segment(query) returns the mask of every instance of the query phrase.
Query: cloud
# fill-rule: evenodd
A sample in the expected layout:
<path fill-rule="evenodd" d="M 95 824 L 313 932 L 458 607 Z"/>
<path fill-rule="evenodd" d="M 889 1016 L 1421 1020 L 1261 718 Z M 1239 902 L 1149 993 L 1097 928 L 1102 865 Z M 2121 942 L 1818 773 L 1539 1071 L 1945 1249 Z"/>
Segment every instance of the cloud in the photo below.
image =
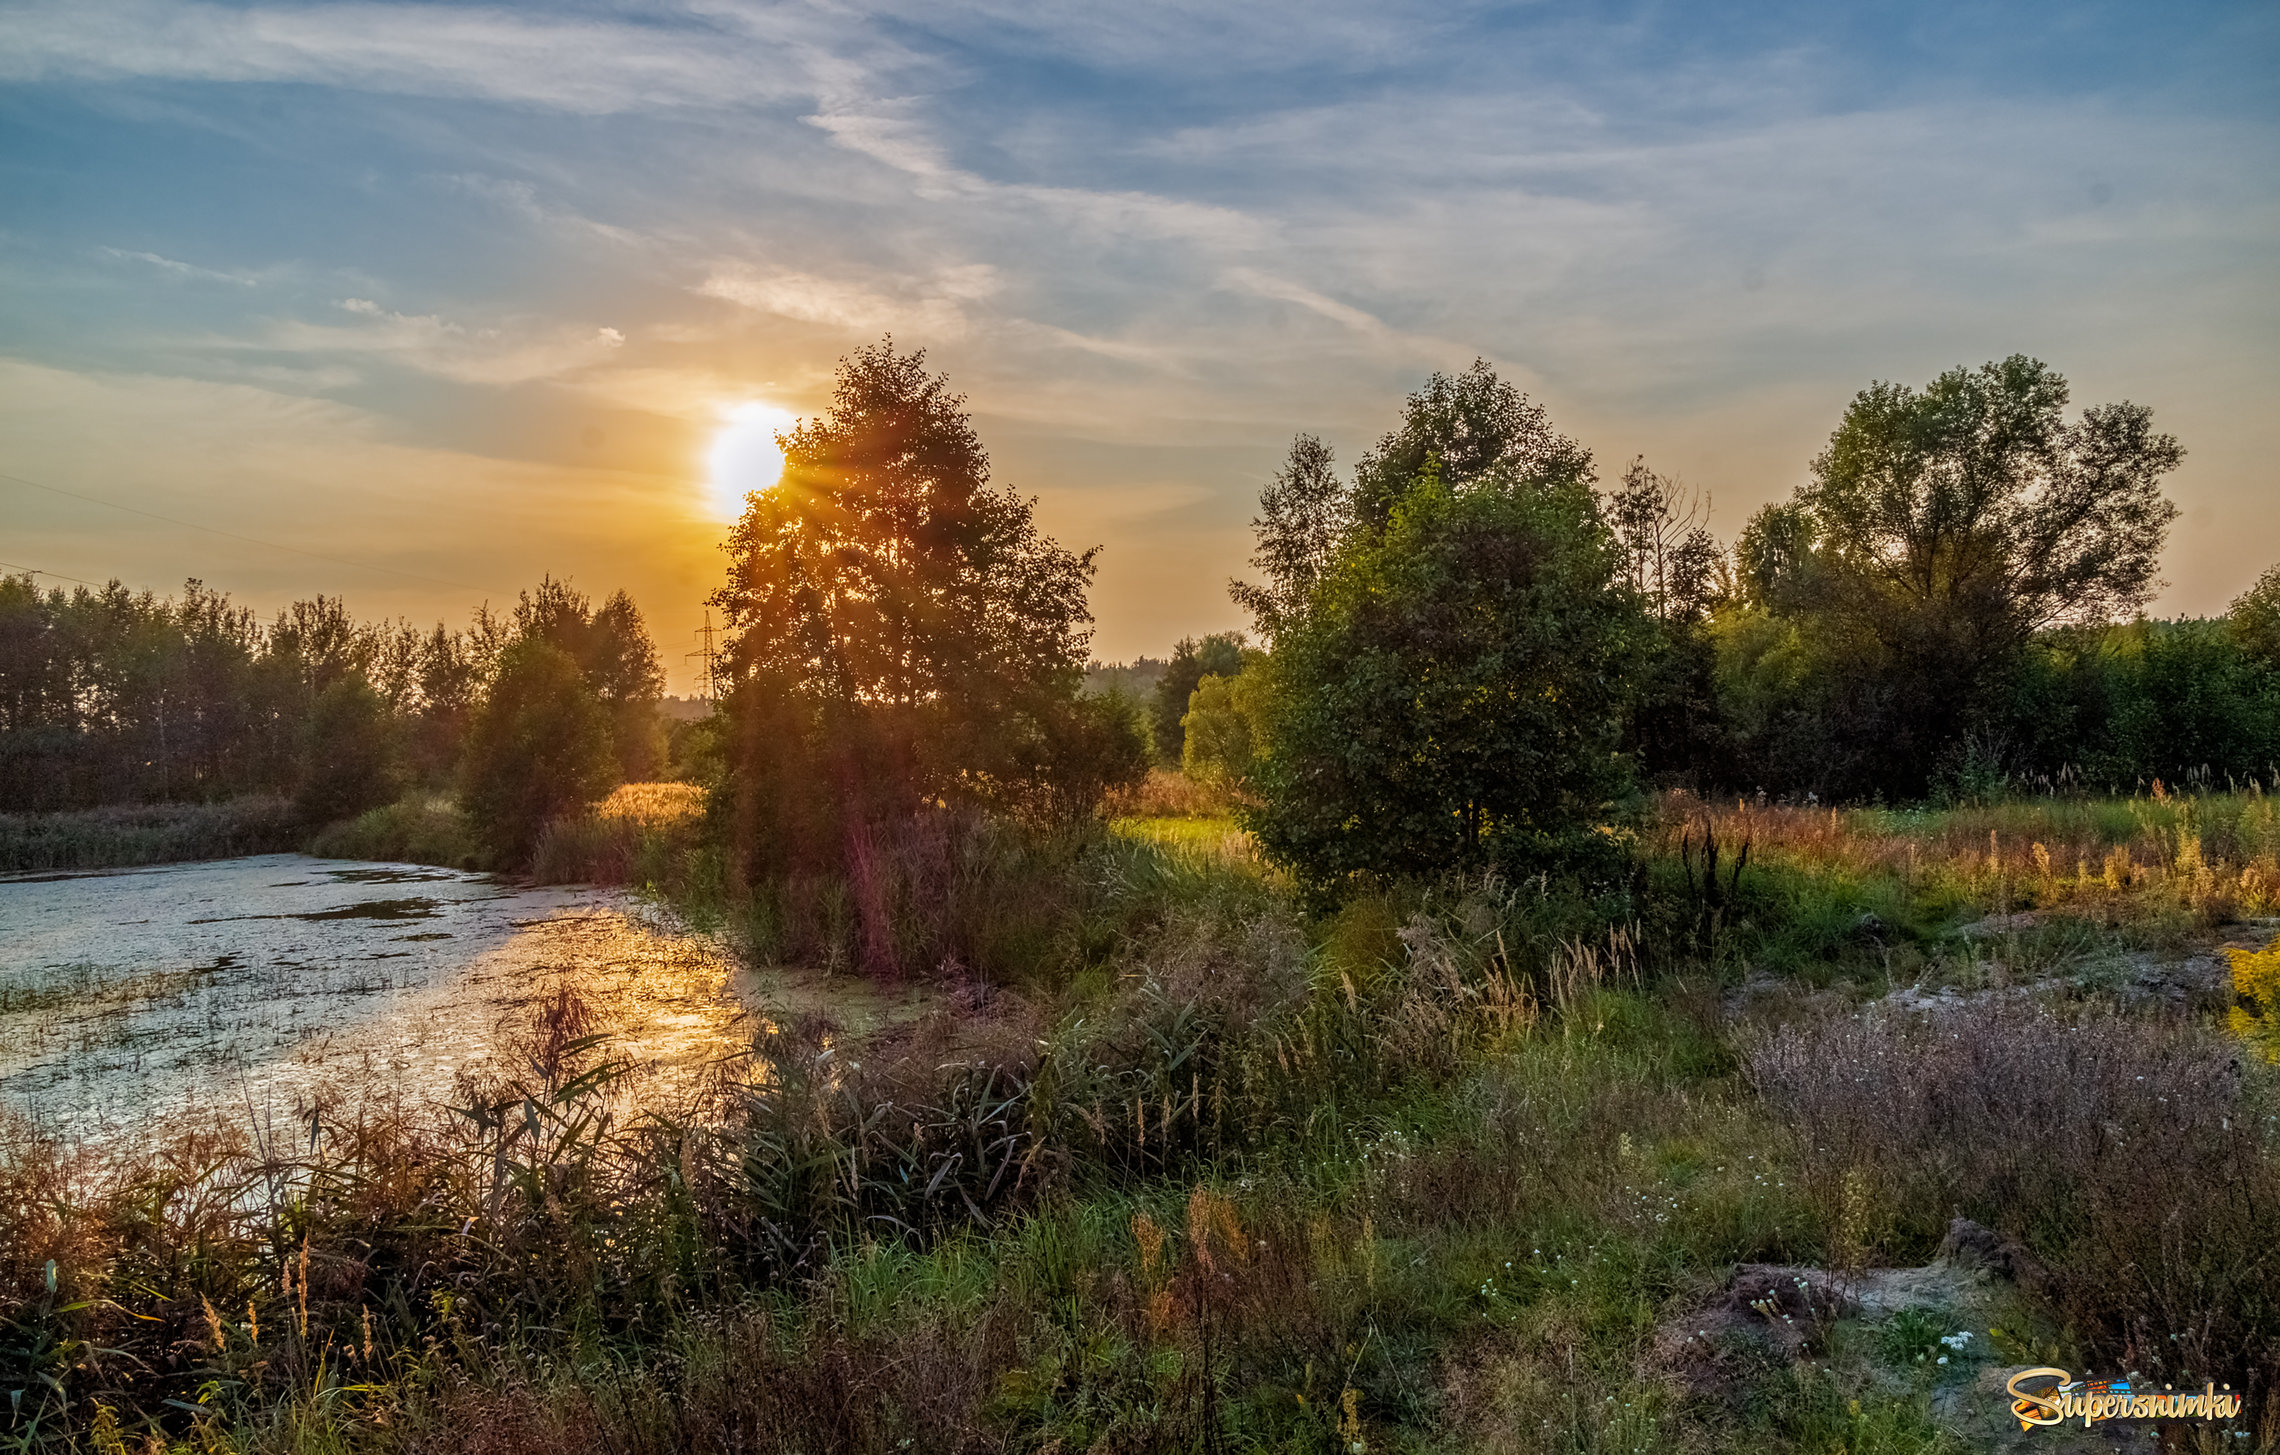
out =
<path fill-rule="evenodd" d="M 100 249 L 103 255 L 122 261 L 140 263 L 180 278 L 221 282 L 249 288 L 258 286 L 260 280 L 253 274 L 202 267 L 147 251 L 126 250 L 107 246 Z"/>
<path fill-rule="evenodd" d="M 361 322 L 344 325 L 313 323 L 296 319 L 275 322 L 253 340 L 210 340 L 216 349 L 383 357 L 424 373 L 465 384 L 506 385 L 556 378 L 606 362 L 626 344 L 626 334 L 614 327 L 591 328 L 528 322 L 471 327 L 434 314 L 411 315 L 393 311 L 368 298 L 352 297 L 337 301 L 338 309 Z"/>
<path fill-rule="evenodd" d="M 800 4 L 739 15 L 735 44 L 701 17 L 683 13 L 670 25 L 442 4 L 340 4 L 245 7 L 139 0 L 104 5 L 54 0 L 0 9 L 0 81 L 160 79 L 218 82 L 293 82 L 411 95 L 477 98 L 593 114 L 764 104 L 815 95 L 819 81 L 838 73 L 818 52 L 828 30 L 821 13 Z"/>
<path fill-rule="evenodd" d="M 771 270 L 731 262 L 716 269 L 695 288 L 698 293 L 759 312 L 855 333 L 914 332 L 938 338 L 955 338 L 967 332 L 966 305 L 983 302 L 999 290 L 997 271 L 986 263 L 947 266 L 926 277 L 887 279 L 882 287 L 795 270 Z"/>
<path fill-rule="evenodd" d="M 2144 396 L 2192 430 L 2193 465 L 2248 498 L 2277 439 L 2252 405 L 2273 379 L 2280 158 L 2269 103 L 2208 103 L 2189 69 L 1994 73 L 2048 40 L 2041 21 L 1968 48 L 1928 22 L 1900 38 L 1815 16 L 1407 3 L 1091 6 L 988 0 L 669 0 L 651 7 L 29 2 L 0 8 L 0 76 L 94 104 L 166 157 L 188 116 L 275 178 L 228 201 L 242 259 L 292 235 L 306 292 L 240 287 L 215 216 L 120 180 L 154 222 L 127 235 L 157 251 L 108 253 L 115 277 L 148 292 L 88 332 L 118 360 L 170 348 L 185 368 L 378 400 L 395 369 L 468 386 L 549 382 L 568 408 L 639 413 L 685 430 L 723 398 L 815 405 L 848 341 L 892 330 L 971 394 L 1009 479 L 1027 469 L 1083 525 L 1132 537 L 1109 559 L 1103 597 L 1138 612 L 1225 611 L 1215 583 L 1240 567 L 1249 494 L 1295 428 L 1325 430 L 1350 461 L 1427 371 L 1487 355 L 1610 460 L 1639 449 L 1718 492 L 1726 526 L 1787 485 L 1853 387 L 2028 348 L 2070 372 L 2084 397 Z M 432 387 L 400 390 L 406 437 L 453 428 L 482 409 Z M 7 238 L 0 286 L 33 295 L 42 222 Z M 1077 484 L 1169 504 L 1109 520 Z M 224 82 L 295 83 L 250 105 Z M 1124 576 L 1158 547 L 1200 558 Z M 174 343 L 197 328 L 221 342 L 199 355 Z M 308 124 L 274 127 L 270 101 Z"/>

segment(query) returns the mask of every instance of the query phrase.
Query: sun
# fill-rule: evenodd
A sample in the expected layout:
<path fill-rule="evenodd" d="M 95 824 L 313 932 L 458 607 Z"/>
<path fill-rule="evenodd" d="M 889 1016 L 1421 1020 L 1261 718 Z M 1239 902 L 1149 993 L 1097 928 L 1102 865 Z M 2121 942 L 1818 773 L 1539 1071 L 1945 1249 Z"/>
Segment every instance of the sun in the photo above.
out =
<path fill-rule="evenodd" d="M 707 452 L 707 502 L 720 518 L 733 521 L 742 514 L 747 495 L 774 487 L 782 476 L 785 458 L 775 436 L 798 422 L 791 412 L 761 401 L 749 401 L 722 408 L 723 423 Z"/>

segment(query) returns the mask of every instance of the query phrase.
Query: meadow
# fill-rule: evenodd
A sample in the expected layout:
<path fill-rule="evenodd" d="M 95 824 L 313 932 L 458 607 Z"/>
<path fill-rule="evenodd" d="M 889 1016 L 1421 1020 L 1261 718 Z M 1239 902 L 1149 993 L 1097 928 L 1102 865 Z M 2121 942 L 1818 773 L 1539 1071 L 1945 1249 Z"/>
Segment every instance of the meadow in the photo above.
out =
<path fill-rule="evenodd" d="M 517 1047 L 431 1105 L 315 1105 L 291 1137 L 200 1126 L 107 1162 L 10 1130 L 0 1154 L 0 1272 L 11 1405 L 2 1448 L 180 1451 L 1974 1450 L 2005 1440 L 1999 1371 L 2028 1363 L 2254 1393 L 2237 1430 L 2177 1431 L 2183 1448 L 2270 1449 L 2280 1438 L 2280 1160 L 2263 1003 L 2233 988 L 2259 983 L 2280 890 L 2280 822 L 2260 790 L 1884 812 L 1662 798 L 1599 882 L 1470 877 L 1360 894 L 1317 914 L 1253 852 L 1214 795 L 1159 772 L 1099 823 L 1038 834 L 957 818 L 882 854 L 908 953 L 944 967 L 925 1015 L 861 1035 L 814 1013 L 786 1017 L 700 1092 L 632 1114 L 607 1092 L 620 1067 L 573 995 L 555 999 Z M 852 923 L 825 883 L 737 898 L 699 846 L 687 795 L 641 788 L 540 846 L 540 863 L 633 883 L 750 957 L 857 972 Z"/>

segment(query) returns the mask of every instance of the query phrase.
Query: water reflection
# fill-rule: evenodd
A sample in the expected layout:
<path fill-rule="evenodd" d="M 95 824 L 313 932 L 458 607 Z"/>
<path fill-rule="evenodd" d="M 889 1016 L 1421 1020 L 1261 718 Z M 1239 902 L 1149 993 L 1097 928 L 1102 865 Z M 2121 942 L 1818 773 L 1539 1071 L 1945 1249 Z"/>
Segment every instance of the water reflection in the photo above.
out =
<path fill-rule="evenodd" d="M 757 987 L 709 942 L 679 931 L 623 894 L 584 887 L 523 887 L 483 875 L 412 866 L 378 866 L 278 855 L 99 874 L 0 881 L 0 1105 L 74 1141 L 109 1142 L 201 1107 L 280 1121 L 305 1097 L 329 1087 L 440 1098 L 458 1075 L 514 1041 L 561 987 L 573 987 L 611 1038 L 610 1051 L 637 1067 L 628 1093 L 662 1096 L 748 1048 L 763 1013 Z"/>

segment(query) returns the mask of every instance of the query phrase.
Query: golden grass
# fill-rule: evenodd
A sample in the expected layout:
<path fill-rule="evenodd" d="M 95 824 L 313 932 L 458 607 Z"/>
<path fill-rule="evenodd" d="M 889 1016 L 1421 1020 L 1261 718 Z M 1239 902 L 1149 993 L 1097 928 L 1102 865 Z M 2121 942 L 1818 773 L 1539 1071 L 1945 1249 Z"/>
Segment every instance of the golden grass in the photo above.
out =
<path fill-rule="evenodd" d="M 1177 770 L 1152 768 L 1142 783 L 1110 791 L 1103 809 L 1112 819 L 1228 819 L 1234 802 L 1225 786 L 1196 780 Z"/>
<path fill-rule="evenodd" d="M 1911 887 L 1941 881 L 1971 900 L 2014 907 L 2117 907 L 2124 899 L 2163 898 L 2214 924 L 2235 916 L 2280 913 L 2280 813 L 2262 792 L 2185 795 L 2157 789 L 2153 795 L 2126 799 L 2022 799 L 1980 807 L 1939 810 L 1835 809 L 1699 799 L 1679 792 L 1663 797 L 1651 833 L 1659 849 L 1674 853 L 1683 834 L 1699 842 L 1707 824 L 1731 855 L 1746 839 L 1756 855 L 1863 875 L 1892 875 Z"/>
<path fill-rule="evenodd" d="M 622 784 L 595 808 L 596 817 L 605 820 L 625 820 L 653 827 L 663 827 L 693 821 L 704 812 L 705 791 L 697 785 L 678 782 L 643 782 Z"/>

